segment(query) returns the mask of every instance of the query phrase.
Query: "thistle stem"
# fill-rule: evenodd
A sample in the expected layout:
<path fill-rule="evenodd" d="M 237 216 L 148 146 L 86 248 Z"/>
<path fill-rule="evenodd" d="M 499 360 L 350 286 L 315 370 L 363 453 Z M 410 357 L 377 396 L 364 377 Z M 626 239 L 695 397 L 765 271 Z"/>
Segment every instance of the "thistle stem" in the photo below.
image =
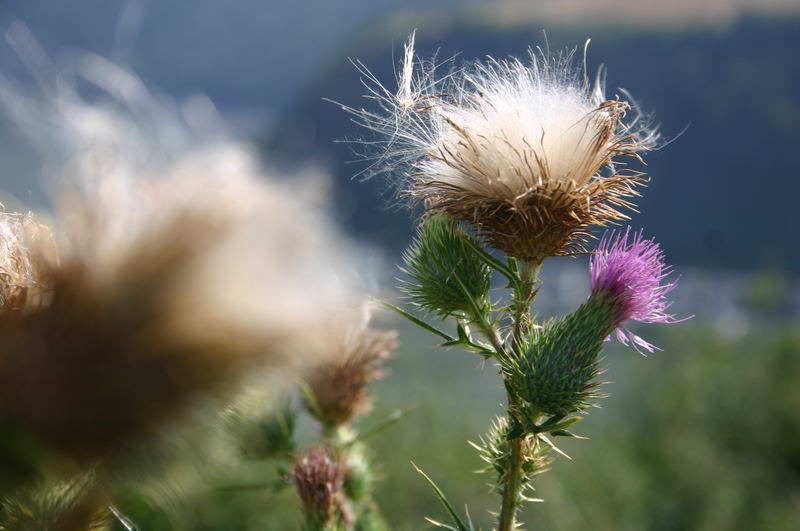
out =
<path fill-rule="evenodd" d="M 501 510 L 499 518 L 498 531 L 509 531 L 515 528 L 515 518 L 519 503 L 522 480 L 523 457 L 523 438 L 516 438 L 510 441 L 511 453 L 510 457 L 509 468 L 506 472 L 505 483 L 503 489 Z M 514 298 L 514 322 L 510 348 L 512 353 L 516 348 L 519 342 L 530 326 L 531 314 L 531 304 L 536 294 L 536 285 L 542 259 L 526 260 L 521 261 L 520 276 L 523 283 L 524 289 L 515 291 Z M 508 392 L 508 414 L 512 419 L 516 414 L 516 407 L 513 396 Z"/>

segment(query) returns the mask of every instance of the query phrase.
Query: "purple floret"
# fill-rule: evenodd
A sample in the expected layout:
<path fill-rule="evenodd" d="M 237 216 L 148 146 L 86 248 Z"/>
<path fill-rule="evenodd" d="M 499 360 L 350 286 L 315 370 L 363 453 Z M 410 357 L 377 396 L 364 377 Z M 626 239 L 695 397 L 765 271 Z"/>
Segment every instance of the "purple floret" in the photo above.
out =
<path fill-rule="evenodd" d="M 601 239 L 596 250 L 590 261 L 590 275 L 592 296 L 600 295 L 610 298 L 616 312 L 616 318 L 614 324 L 617 340 L 626 345 L 631 344 L 640 353 L 640 347 L 652 352 L 657 348 L 621 325 L 626 321 L 631 320 L 648 323 L 675 323 L 686 319 L 676 320 L 673 314 L 666 313 L 671 304 L 665 296 L 676 287 L 677 282 L 663 283 L 672 270 L 665 262 L 663 253 L 655 240 L 644 240 L 641 231 L 632 234 L 629 226 L 624 233 L 614 231 L 605 233 Z"/>

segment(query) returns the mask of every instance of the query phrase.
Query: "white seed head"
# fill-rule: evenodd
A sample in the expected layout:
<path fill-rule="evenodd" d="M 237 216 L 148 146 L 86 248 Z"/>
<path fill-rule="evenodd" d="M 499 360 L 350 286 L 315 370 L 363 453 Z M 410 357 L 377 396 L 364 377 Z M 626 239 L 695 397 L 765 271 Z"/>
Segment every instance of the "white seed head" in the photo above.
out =
<path fill-rule="evenodd" d="M 441 63 L 414 58 L 414 34 L 407 41 L 396 94 L 386 89 L 358 62 L 369 97 L 377 103 L 378 111 L 342 107 L 355 116 L 355 121 L 378 135 L 379 152 L 373 156 L 368 175 L 387 173 L 406 175 L 395 183 L 403 194 L 424 205 L 427 213 L 442 212 L 472 223 L 480 230 L 486 232 L 495 245 L 520 257 L 565 253 L 579 245 L 588 226 L 625 218 L 615 207 L 631 205 L 622 198 L 636 195 L 631 188 L 641 180 L 640 173 L 619 168 L 622 157 L 635 157 L 654 146 L 658 135 L 643 116 L 626 101 L 604 98 L 602 71 L 593 85 L 588 82 L 583 70 L 574 66 L 574 51 L 555 54 L 532 50 L 527 64 L 515 58 L 478 60 L 455 69 L 451 60 Z M 543 246 L 532 242 L 546 234 Z M 526 241 L 520 244 L 510 241 L 519 237 Z M 558 234 L 558 227 L 568 227 Z"/>

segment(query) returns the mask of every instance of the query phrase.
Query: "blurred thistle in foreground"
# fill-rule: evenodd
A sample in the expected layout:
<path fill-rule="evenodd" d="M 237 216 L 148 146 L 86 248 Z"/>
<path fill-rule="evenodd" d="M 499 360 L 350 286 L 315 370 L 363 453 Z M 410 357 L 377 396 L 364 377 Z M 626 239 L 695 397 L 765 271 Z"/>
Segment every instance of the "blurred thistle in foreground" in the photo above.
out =
<path fill-rule="evenodd" d="M 24 94 L 0 78 L 0 99 L 8 112 L 58 166 L 51 239 L 28 215 L 4 214 L 0 224 L 0 422 L 5 441 L 0 463 L 10 466 L 29 461 L 32 467 L 42 462 L 34 451 L 84 468 L 145 452 L 141 444 L 158 440 L 159 434 L 199 406 L 237 392 L 245 376 L 293 373 L 325 358 L 314 346 L 315 339 L 348 322 L 353 300 L 361 300 L 352 277 L 352 249 L 315 204 L 294 189 L 266 175 L 246 146 L 228 137 L 209 103 L 203 99 L 177 114 L 170 104 L 149 95 L 139 79 L 98 57 L 86 53 L 66 79 L 55 71 L 34 77 L 53 82 L 41 91 L 47 96 Z M 80 96 L 78 81 L 109 93 L 90 104 Z M 18 42 L 30 37 L 17 25 L 11 32 Z M 36 44 L 25 41 L 23 52 Z"/>
<path fill-rule="evenodd" d="M 582 71 L 573 67 L 575 50 L 560 53 L 531 52 L 527 65 L 516 59 L 477 61 L 439 74 L 444 65 L 415 58 L 413 33 L 406 45 L 395 94 L 387 89 L 360 63 L 356 63 L 377 111 L 342 107 L 355 116 L 356 122 L 383 137 L 383 149 L 367 172 L 404 174 L 399 190 L 426 209 L 417 236 L 404 255 L 402 270 L 409 277 L 401 284 L 412 308 L 456 325 L 454 333 L 398 307 L 394 309 L 420 327 L 441 337 L 444 348 L 458 346 L 497 363 L 507 395 L 506 417 L 499 417 L 477 447 L 496 479 L 491 486 L 501 497 L 497 520 L 497 531 L 520 529 L 517 512 L 533 487 L 533 477 L 545 471 L 555 454 L 564 454 L 555 444 L 555 437 L 575 437 L 569 429 L 600 398 L 601 350 L 614 330 L 622 342 L 651 351 L 654 347 L 623 327 L 625 321 L 674 323 L 665 297 L 676 285 L 663 282 L 670 272 L 657 245 L 638 234 L 605 235 L 590 263 L 592 289 L 588 300 L 571 314 L 537 323 L 531 307 L 540 286 L 539 274 L 544 258 L 581 253 L 592 230 L 622 220 L 644 178 L 640 172 L 622 167 L 625 160 L 637 159 L 655 144 L 658 135 L 637 110 L 629 120 L 630 103 L 604 97 L 602 71 L 593 87 L 587 81 L 585 59 Z M 454 526 L 428 520 L 439 527 L 469 531 L 476 529 L 468 514 L 461 518 L 430 477 L 422 473 L 443 502 Z M 493 300 L 492 275 L 500 275 L 508 293 Z"/>
<path fill-rule="evenodd" d="M 415 58 L 413 34 L 406 44 L 396 94 L 383 87 L 361 63 L 357 63 L 370 97 L 379 107 L 378 111 L 342 107 L 355 116 L 355 122 L 377 133 L 384 148 L 369 171 L 375 173 L 404 171 L 408 177 L 400 186 L 404 194 L 423 204 L 427 215 L 448 214 L 457 220 L 470 222 L 492 245 L 514 257 L 535 260 L 582 251 L 591 226 L 627 219 L 622 210 L 634 208 L 629 199 L 639 194 L 633 189 L 644 182 L 643 173 L 623 168 L 625 158 L 637 158 L 655 145 L 658 134 L 635 108 L 632 120 L 625 117 L 632 110 L 629 101 L 605 98 L 603 71 L 590 86 L 586 71 L 574 67 L 573 52 L 557 55 L 532 51 L 527 65 L 517 59 L 475 61 L 457 69 Z"/>
<path fill-rule="evenodd" d="M 305 261 L 317 260 L 306 253 L 323 250 L 308 231 L 288 198 L 255 179 L 222 173 L 213 176 L 214 169 L 204 164 L 204 176 L 163 175 L 157 181 L 129 183 L 95 197 L 69 198 L 60 219 L 67 234 L 58 244 L 59 260 L 43 264 L 43 280 L 34 281 L 44 293 L 39 303 L 19 308 L 17 300 L 0 314 L 0 355 L 4 361 L 0 375 L 0 408 L 3 418 L 60 450 L 82 459 L 94 459 L 140 442 L 200 393 L 219 389 L 248 370 L 269 366 L 274 370 L 312 362 L 292 355 L 310 337 L 338 324 L 330 316 L 343 309 L 322 284 L 314 294 L 303 291 L 315 282 Z M 213 203 L 207 198 L 206 186 L 215 189 Z"/>

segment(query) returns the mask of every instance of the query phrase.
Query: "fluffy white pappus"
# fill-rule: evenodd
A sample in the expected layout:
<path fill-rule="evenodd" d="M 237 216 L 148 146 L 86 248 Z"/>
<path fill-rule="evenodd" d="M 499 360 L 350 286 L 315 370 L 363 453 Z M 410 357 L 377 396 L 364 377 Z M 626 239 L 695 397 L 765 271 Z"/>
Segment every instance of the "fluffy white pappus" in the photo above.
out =
<path fill-rule="evenodd" d="M 374 159 L 367 175 L 404 169 L 411 179 L 400 186 L 414 198 L 420 188 L 448 190 L 452 189 L 487 197 L 512 201 L 538 187 L 550 188 L 566 180 L 579 187 L 601 178 L 603 171 L 613 173 L 615 159 L 653 148 L 658 140 L 657 130 L 639 110 L 618 99 L 606 100 L 602 69 L 593 84 L 588 81 L 585 70 L 575 65 L 575 50 L 554 54 L 540 50 L 531 50 L 527 64 L 515 58 L 500 60 L 489 58 L 456 68 L 452 60 L 439 63 L 416 58 L 413 51 L 415 37 L 413 33 L 405 46 L 405 52 L 397 81 L 398 89 L 395 94 L 385 88 L 361 63 L 357 64 L 368 92 L 366 97 L 376 101 L 378 109 L 374 111 L 343 106 L 360 125 L 378 134 L 379 140 L 364 144 L 379 144 L 379 152 L 367 154 Z M 424 194 L 427 200 L 436 192 Z"/>

